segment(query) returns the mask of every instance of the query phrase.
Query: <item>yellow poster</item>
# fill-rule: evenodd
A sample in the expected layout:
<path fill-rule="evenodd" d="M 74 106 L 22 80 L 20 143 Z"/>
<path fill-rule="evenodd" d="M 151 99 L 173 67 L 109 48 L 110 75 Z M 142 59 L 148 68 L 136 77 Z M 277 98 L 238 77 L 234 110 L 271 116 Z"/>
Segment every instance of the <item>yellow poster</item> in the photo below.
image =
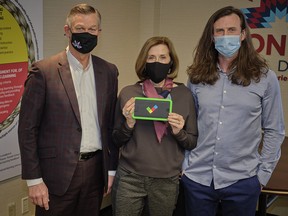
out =
<path fill-rule="evenodd" d="M 0 181 L 20 174 L 20 157 L 17 136 L 17 129 L 18 117 L 21 99 L 24 88 L 24 83 L 27 77 L 29 64 L 35 61 L 35 56 L 40 56 L 37 52 L 39 49 L 37 41 L 40 39 L 35 36 L 34 22 L 41 22 L 42 17 L 32 20 L 28 13 L 28 9 L 38 7 L 38 10 L 42 10 L 42 2 L 38 0 L 31 1 L 31 0 L 21 2 L 16 1 L 0 0 Z"/>

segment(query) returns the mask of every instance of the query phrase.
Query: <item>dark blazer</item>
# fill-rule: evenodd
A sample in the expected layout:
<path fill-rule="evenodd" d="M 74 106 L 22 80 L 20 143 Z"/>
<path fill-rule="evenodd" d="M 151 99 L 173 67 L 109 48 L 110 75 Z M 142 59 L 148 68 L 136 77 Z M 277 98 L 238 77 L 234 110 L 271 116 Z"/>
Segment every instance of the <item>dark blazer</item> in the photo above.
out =
<path fill-rule="evenodd" d="M 67 56 L 65 51 L 54 56 L 34 63 L 30 69 L 28 78 L 25 84 L 25 88 L 21 103 L 18 132 L 22 166 L 22 179 L 34 179 L 42 177 L 49 190 L 50 193 L 57 195 L 63 195 L 67 190 L 78 162 L 82 132 L 79 109 Z M 97 101 L 96 100 L 103 148 L 103 170 L 105 178 L 105 187 L 107 190 L 108 174 L 108 170 L 116 170 L 118 159 L 118 151 L 112 143 L 112 134 L 114 119 L 114 110 L 117 97 L 118 83 L 118 71 L 116 66 L 96 56 L 92 56 L 92 61 L 94 69 Z"/>

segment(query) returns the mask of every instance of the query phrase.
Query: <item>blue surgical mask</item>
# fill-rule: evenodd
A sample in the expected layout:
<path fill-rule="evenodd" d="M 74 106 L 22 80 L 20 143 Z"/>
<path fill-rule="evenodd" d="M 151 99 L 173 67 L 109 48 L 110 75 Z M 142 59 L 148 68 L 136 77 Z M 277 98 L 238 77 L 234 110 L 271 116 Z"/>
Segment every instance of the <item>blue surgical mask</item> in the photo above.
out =
<path fill-rule="evenodd" d="M 240 36 L 241 35 L 226 35 L 224 36 L 220 36 L 214 37 L 215 45 L 215 49 L 221 54 L 225 57 L 229 58 L 233 56 L 239 49 L 241 45 Z"/>

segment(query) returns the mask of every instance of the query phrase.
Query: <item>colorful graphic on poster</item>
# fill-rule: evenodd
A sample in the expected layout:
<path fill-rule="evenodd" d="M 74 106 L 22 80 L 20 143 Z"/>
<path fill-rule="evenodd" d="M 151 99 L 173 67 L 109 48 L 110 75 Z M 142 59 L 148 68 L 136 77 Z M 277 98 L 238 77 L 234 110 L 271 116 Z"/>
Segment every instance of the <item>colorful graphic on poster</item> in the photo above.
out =
<path fill-rule="evenodd" d="M 35 56 L 39 54 L 35 51 L 39 50 L 33 26 L 31 21 L 25 9 L 25 2 L 23 6 L 17 1 L 0 0 L 0 181 L 20 174 L 20 157 L 17 136 L 17 125 L 21 99 L 24 89 L 24 83 L 27 77 L 29 65 L 35 61 Z"/>
<path fill-rule="evenodd" d="M 242 10 L 246 17 L 247 22 L 252 31 L 251 35 L 256 48 L 259 53 L 264 54 L 268 61 L 272 63 L 271 67 L 274 71 L 278 73 L 278 80 L 281 82 L 288 82 L 288 64 L 287 57 L 288 53 L 287 48 L 288 38 L 287 34 L 288 24 L 288 0 L 277 0 L 273 1 L 269 0 L 261 0 L 259 7 L 247 8 L 242 9 Z"/>

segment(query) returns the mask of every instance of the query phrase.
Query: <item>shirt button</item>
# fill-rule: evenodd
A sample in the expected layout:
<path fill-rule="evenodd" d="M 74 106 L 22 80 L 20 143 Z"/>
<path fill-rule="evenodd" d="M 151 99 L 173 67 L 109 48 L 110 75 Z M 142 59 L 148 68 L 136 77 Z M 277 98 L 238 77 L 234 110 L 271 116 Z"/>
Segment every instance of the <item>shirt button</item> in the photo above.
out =
<path fill-rule="evenodd" d="M 218 137 L 215 139 L 220 140 L 220 138 Z"/>
<path fill-rule="evenodd" d="M 222 125 L 224 123 L 220 121 L 219 124 Z"/>
<path fill-rule="evenodd" d="M 218 155 L 218 152 L 215 152 L 215 155 Z"/>
<path fill-rule="evenodd" d="M 221 108 L 224 109 L 224 106 L 222 104 Z"/>
<path fill-rule="evenodd" d="M 213 168 L 216 169 L 216 165 L 213 165 Z"/>
<path fill-rule="evenodd" d="M 222 92 L 225 94 L 228 92 L 225 90 Z"/>

